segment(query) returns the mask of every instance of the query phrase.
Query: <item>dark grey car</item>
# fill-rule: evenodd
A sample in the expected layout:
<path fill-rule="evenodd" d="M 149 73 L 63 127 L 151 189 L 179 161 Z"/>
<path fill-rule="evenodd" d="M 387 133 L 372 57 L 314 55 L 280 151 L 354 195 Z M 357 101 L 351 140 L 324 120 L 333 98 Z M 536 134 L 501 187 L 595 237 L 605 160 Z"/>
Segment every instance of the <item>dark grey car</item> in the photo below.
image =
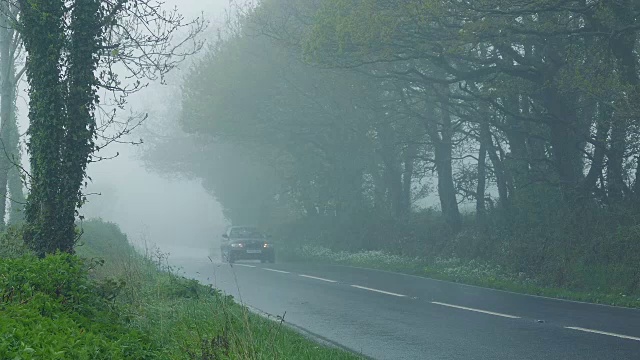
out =
<path fill-rule="evenodd" d="M 222 260 L 227 262 L 232 263 L 238 260 L 261 260 L 261 262 L 266 262 L 275 263 L 275 250 L 272 244 L 268 241 L 268 237 L 256 228 L 251 226 L 233 226 L 228 228 L 226 232 L 222 235 L 222 239 L 221 250 Z"/>

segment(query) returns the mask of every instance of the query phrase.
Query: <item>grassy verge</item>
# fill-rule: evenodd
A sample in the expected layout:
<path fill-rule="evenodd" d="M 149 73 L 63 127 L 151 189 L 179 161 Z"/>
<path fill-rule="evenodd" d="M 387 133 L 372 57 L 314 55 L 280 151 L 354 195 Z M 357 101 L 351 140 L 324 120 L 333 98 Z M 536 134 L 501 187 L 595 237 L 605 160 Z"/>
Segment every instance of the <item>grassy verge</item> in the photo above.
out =
<path fill-rule="evenodd" d="M 77 248 L 78 256 L 61 255 L 51 256 L 43 260 L 27 255 L 0 258 L 0 359 L 35 359 L 288 359 L 358 359 L 356 355 L 337 349 L 322 346 L 308 339 L 279 322 L 266 319 L 253 313 L 216 289 L 202 285 L 195 281 L 178 276 L 166 264 L 166 256 L 158 251 L 149 251 L 143 255 L 136 252 L 116 226 L 99 221 L 88 221 L 84 226 L 83 243 Z"/>
<path fill-rule="evenodd" d="M 513 274 L 499 266 L 486 262 L 472 260 L 467 262 L 457 258 L 437 258 L 430 260 L 419 258 L 412 258 L 389 254 L 382 251 L 369 251 L 354 253 L 333 250 L 323 247 L 306 245 L 292 250 L 286 253 L 280 252 L 280 257 L 292 261 L 308 261 L 353 266 L 390 271 L 472 285 L 533 295 L 537 295 L 569 300 L 636 308 L 640 308 L 640 294 L 626 294 L 617 292 L 597 291 L 585 291 L 547 286 L 540 280 L 530 278 L 523 274 Z"/>

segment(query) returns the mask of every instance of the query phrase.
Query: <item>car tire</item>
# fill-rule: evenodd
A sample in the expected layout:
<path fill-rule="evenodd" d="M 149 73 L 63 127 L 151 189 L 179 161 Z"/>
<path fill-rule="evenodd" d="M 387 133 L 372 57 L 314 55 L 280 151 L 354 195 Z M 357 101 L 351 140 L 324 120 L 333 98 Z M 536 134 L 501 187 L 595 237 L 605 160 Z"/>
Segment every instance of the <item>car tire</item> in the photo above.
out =
<path fill-rule="evenodd" d="M 268 262 L 273 264 L 274 262 L 275 264 L 275 255 L 273 255 L 268 258 Z"/>
<path fill-rule="evenodd" d="M 226 262 L 233 264 L 235 262 L 235 258 L 231 252 L 229 250 L 226 254 Z"/>

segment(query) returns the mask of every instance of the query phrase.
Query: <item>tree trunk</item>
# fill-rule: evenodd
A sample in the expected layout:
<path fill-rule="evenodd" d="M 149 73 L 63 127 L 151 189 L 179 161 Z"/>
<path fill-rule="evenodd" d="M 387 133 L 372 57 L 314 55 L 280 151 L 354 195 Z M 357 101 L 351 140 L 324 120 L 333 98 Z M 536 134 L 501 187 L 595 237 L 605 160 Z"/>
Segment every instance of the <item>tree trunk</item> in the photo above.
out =
<path fill-rule="evenodd" d="M 11 136 L 10 132 L 15 126 L 15 69 L 12 51 L 14 32 L 10 25 L 9 18 L 10 10 L 7 2 L 3 1 L 0 5 L 0 114 L 0 229 L 4 228 L 5 223 L 7 200 L 7 192 L 8 172 L 13 166 L 15 150 L 11 143 Z"/>
<path fill-rule="evenodd" d="M 14 165 L 9 171 L 8 178 L 8 187 L 11 203 L 8 223 L 11 225 L 21 223 L 24 219 L 24 208 L 26 201 L 21 174 L 21 169 Z"/>
<path fill-rule="evenodd" d="M 452 159 L 452 142 L 453 134 L 451 114 L 449 112 L 447 104 L 448 100 L 445 95 L 441 99 L 440 122 L 439 126 L 429 119 L 426 119 L 425 124 L 430 139 L 434 146 L 434 153 L 438 182 L 437 188 L 443 215 L 446 221 L 451 227 L 455 231 L 459 230 L 462 221 L 457 201 L 456 192 L 453 176 Z"/>
<path fill-rule="evenodd" d="M 577 115 L 573 106 L 565 102 L 560 94 L 550 84 L 544 91 L 545 106 L 548 110 L 552 118 L 550 120 L 550 139 L 555 169 L 558 179 L 560 187 L 564 190 L 564 194 L 570 197 L 570 193 L 574 190 L 576 186 L 580 181 L 583 168 L 581 163 L 582 155 L 579 150 L 577 137 L 572 128 L 577 124 Z"/>
<path fill-rule="evenodd" d="M 453 178 L 453 172 L 451 160 L 452 152 L 450 140 L 443 139 L 435 145 L 435 160 L 438 178 L 438 192 L 443 215 L 448 224 L 455 230 L 459 229 L 461 222 L 461 217 L 458 206 Z"/>
<path fill-rule="evenodd" d="M 416 154 L 417 146 L 415 143 L 410 143 L 405 150 L 404 157 L 404 170 L 402 178 L 403 182 L 402 195 L 402 209 L 401 207 L 402 214 L 406 214 L 411 210 L 412 198 L 412 184 L 414 168 L 414 163 Z"/>
<path fill-rule="evenodd" d="M 373 207 L 378 211 L 384 211 L 388 208 L 388 204 L 386 200 L 386 185 L 381 172 L 385 171 L 378 168 L 385 166 L 381 164 L 372 168 L 375 169 L 371 172 L 373 187 Z"/>
<path fill-rule="evenodd" d="M 25 241 L 40 258 L 57 251 L 72 252 L 74 237 L 73 219 L 61 221 L 61 217 L 67 216 L 68 212 L 61 209 L 68 201 L 61 198 L 60 189 L 64 188 L 66 179 L 61 168 L 61 147 L 64 143 L 65 131 L 65 87 L 61 79 L 59 62 L 66 44 L 63 26 L 63 17 L 65 13 L 65 2 L 61 0 L 19 0 L 21 15 L 20 19 L 23 30 L 23 39 L 28 56 L 27 76 L 29 83 L 29 117 L 30 123 L 28 132 L 30 139 L 28 146 L 31 167 L 30 192 L 24 216 L 29 224 L 24 235 Z"/>
<path fill-rule="evenodd" d="M 608 154 L 607 171 L 608 194 L 612 201 L 621 201 L 626 187 L 624 180 L 625 176 L 623 167 L 627 145 L 627 133 L 631 120 L 625 117 L 614 119 L 612 124 L 610 149 Z M 640 99 L 640 82 L 637 71 L 637 57 L 635 53 L 635 47 L 637 40 L 636 31 L 627 31 L 611 39 L 610 45 L 616 61 L 616 65 L 621 75 L 622 82 L 630 87 L 628 94 L 628 103 L 637 104 Z M 623 26 L 632 26 L 635 22 L 631 1 L 625 0 L 620 2 L 611 2 L 613 11 L 616 16 L 616 22 Z"/>
<path fill-rule="evenodd" d="M 592 157 L 591 165 L 587 174 L 581 185 L 584 192 L 588 195 L 596 188 L 597 181 L 602 175 L 605 154 L 606 152 L 606 144 L 610 127 L 610 121 L 611 111 L 607 111 L 607 105 L 599 104 L 598 108 L 598 112 L 594 150 Z"/>
<path fill-rule="evenodd" d="M 393 212 L 396 216 L 400 216 L 404 212 L 403 195 L 403 180 L 402 178 L 403 172 L 401 168 L 400 158 L 396 150 L 394 131 L 388 122 L 384 122 L 377 128 L 380 141 L 380 154 L 384 167 L 384 181 L 388 190 L 389 202 Z"/>
<path fill-rule="evenodd" d="M 505 168 L 503 161 L 499 157 L 497 150 L 493 142 L 489 120 L 487 117 L 481 119 L 480 128 L 480 138 L 481 146 L 483 145 L 492 164 L 498 190 L 499 200 L 499 206 L 504 209 L 509 209 L 509 194 Z M 488 114 L 488 109 L 482 112 L 484 114 Z"/>
<path fill-rule="evenodd" d="M 486 147 L 486 143 L 480 140 L 480 147 L 478 156 L 477 175 L 478 178 L 476 194 L 476 219 L 479 224 L 483 223 L 485 219 L 486 206 L 485 205 L 486 176 L 486 156 L 487 152 Z"/>
<path fill-rule="evenodd" d="M 607 191 L 610 201 L 614 202 L 618 202 L 622 200 L 625 185 L 624 182 L 623 166 L 626 147 L 627 123 L 621 119 L 613 120 L 611 131 L 610 147 L 607 156 Z"/>
<path fill-rule="evenodd" d="M 403 211 L 403 201 L 402 174 L 400 168 L 400 164 L 396 163 L 396 159 L 386 159 L 385 164 L 384 177 L 389 196 L 390 203 L 394 214 L 397 216 L 401 215 Z"/>
<path fill-rule="evenodd" d="M 511 114 L 506 114 L 507 129 L 506 133 L 509 144 L 509 152 L 506 160 L 509 171 L 513 179 L 513 184 L 515 189 L 521 188 L 529 183 L 529 170 L 528 157 L 526 142 L 527 137 L 526 130 L 522 120 L 518 119 L 515 115 L 520 113 L 520 102 L 517 94 L 505 97 L 505 107 Z"/>

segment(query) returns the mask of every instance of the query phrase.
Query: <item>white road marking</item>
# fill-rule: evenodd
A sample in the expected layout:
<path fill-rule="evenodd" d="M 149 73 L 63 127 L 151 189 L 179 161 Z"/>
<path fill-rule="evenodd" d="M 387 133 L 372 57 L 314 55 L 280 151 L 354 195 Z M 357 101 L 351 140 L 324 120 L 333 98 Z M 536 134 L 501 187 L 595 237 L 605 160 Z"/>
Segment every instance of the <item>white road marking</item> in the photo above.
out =
<path fill-rule="evenodd" d="M 256 266 L 244 264 L 232 264 L 232 266 L 239 266 L 252 268 L 256 268 Z"/>
<path fill-rule="evenodd" d="M 399 294 L 371 288 L 355 285 L 351 285 L 351 287 L 367 290 L 371 291 L 385 294 L 400 297 L 406 297 L 406 295 Z"/>
<path fill-rule="evenodd" d="M 319 277 L 311 276 L 309 275 L 299 274 L 299 276 L 312 279 L 328 282 L 332 283 L 336 283 L 337 281 L 332 280 Z"/>
<path fill-rule="evenodd" d="M 569 329 L 586 332 L 598 334 L 611 336 L 620 338 L 625 339 L 640 341 L 640 338 L 636 337 L 619 334 L 614 333 L 595 330 L 585 328 L 568 326 L 564 328 Z"/>
<path fill-rule="evenodd" d="M 274 269 L 268 268 L 267 268 L 261 268 L 264 270 L 275 272 L 289 274 L 290 272 Z"/>
<path fill-rule="evenodd" d="M 518 319 L 521 317 L 500 313 L 483 310 L 472 308 L 461 306 L 444 303 L 438 302 L 430 302 L 433 304 L 449 307 L 476 312 L 487 314 L 497 316 L 514 319 Z"/>

